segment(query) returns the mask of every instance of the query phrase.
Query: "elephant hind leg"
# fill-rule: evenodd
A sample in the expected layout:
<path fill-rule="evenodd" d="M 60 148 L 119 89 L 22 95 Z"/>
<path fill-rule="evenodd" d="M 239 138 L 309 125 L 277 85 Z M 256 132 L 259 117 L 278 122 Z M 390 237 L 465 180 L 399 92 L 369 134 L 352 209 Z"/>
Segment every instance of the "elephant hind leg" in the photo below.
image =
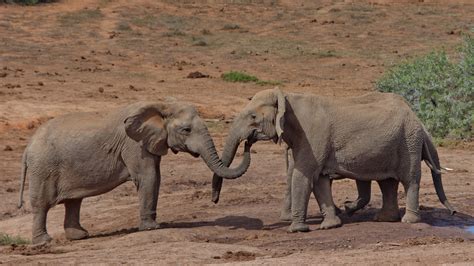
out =
<path fill-rule="evenodd" d="M 32 210 L 33 214 L 33 222 L 32 239 L 32 243 L 35 244 L 41 244 L 50 242 L 52 239 L 47 232 L 46 226 L 47 214 L 49 210 L 49 206 L 45 207 L 43 207 L 33 206 Z"/>
<path fill-rule="evenodd" d="M 70 240 L 76 240 L 83 239 L 88 237 L 88 233 L 80 224 L 80 210 L 82 199 L 69 199 L 64 201 L 65 209 L 64 229 L 65 229 L 66 238 Z"/>
<path fill-rule="evenodd" d="M 407 223 L 415 223 L 420 222 L 421 218 L 419 214 L 419 191 L 421 175 L 421 163 L 420 165 L 421 158 L 418 156 L 413 156 L 412 161 L 411 159 L 412 164 L 407 178 L 403 179 L 402 180 L 406 193 L 406 212 L 402 218 L 402 222 Z"/>
<path fill-rule="evenodd" d="M 357 189 L 358 193 L 358 197 L 356 200 L 352 201 L 346 201 L 344 204 L 345 212 L 350 216 L 351 216 L 357 211 L 363 208 L 370 202 L 371 194 L 371 181 L 366 181 L 356 180 Z"/>
<path fill-rule="evenodd" d="M 376 215 L 374 219 L 381 222 L 393 222 L 400 221 L 400 217 L 398 203 L 398 180 L 390 178 L 389 179 L 377 181 L 382 192 L 383 198 L 383 202 L 382 209 Z"/>

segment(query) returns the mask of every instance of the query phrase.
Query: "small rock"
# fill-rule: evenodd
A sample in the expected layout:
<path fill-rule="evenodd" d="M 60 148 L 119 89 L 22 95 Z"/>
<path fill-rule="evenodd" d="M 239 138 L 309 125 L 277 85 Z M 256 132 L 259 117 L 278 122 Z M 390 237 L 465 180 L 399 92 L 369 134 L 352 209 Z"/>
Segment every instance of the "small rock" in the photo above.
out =
<path fill-rule="evenodd" d="M 7 188 L 6 191 L 7 192 L 12 193 L 10 192 L 14 192 L 14 189 L 12 188 Z"/>
<path fill-rule="evenodd" d="M 188 74 L 187 78 L 193 79 L 200 78 L 209 78 L 209 75 L 201 73 L 202 72 L 196 71 L 194 72 L 192 72 Z"/>
<path fill-rule="evenodd" d="M 40 81 L 41 82 L 38 82 L 39 87 L 40 86 L 44 86 L 44 83 Z"/>
<path fill-rule="evenodd" d="M 13 149 L 10 145 L 6 145 L 4 148 L 4 151 L 13 151 Z"/>
<path fill-rule="evenodd" d="M 99 87 L 98 90 L 101 94 L 102 93 L 104 92 L 104 88 L 103 87 Z"/>
<path fill-rule="evenodd" d="M 206 41 L 202 40 L 195 40 L 197 41 L 193 42 L 193 46 L 206 46 L 208 45 Z"/>
<path fill-rule="evenodd" d="M 0 78 L 3 78 L 7 76 L 8 74 L 5 72 L 1 72 L 0 74 Z"/>

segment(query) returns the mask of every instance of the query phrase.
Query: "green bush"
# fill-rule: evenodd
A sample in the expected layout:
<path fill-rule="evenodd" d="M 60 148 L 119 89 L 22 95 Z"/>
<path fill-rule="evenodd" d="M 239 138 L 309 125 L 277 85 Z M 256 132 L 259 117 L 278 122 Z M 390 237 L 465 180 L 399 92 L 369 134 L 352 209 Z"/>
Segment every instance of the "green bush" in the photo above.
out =
<path fill-rule="evenodd" d="M 279 85 L 282 83 L 278 81 L 266 80 L 260 80 L 260 79 L 256 77 L 242 72 L 234 71 L 229 71 L 231 72 L 223 73 L 221 77 L 224 81 L 233 82 L 243 82 L 241 83 L 255 82 L 255 84 L 262 86 L 272 86 Z"/>
<path fill-rule="evenodd" d="M 377 89 L 384 92 L 393 92 L 401 95 L 411 104 L 413 109 L 432 135 L 436 138 L 445 138 L 471 140 L 473 136 L 472 132 L 474 121 L 474 37 L 466 36 L 460 51 L 460 62 L 451 62 L 444 51 L 436 51 L 415 59 L 403 62 L 390 69 L 377 83 Z"/>
<path fill-rule="evenodd" d="M 13 237 L 3 233 L 0 233 L 0 246 L 3 245 L 22 245 L 29 244 L 29 241 L 20 237 L 20 236 Z"/>
<path fill-rule="evenodd" d="M 256 82 L 260 80 L 257 77 L 244 73 L 236 71 L 231 71 L 221 75 L 222 79 L 229 82 L 245 82 L 243 83 L 250 82 Z"/>

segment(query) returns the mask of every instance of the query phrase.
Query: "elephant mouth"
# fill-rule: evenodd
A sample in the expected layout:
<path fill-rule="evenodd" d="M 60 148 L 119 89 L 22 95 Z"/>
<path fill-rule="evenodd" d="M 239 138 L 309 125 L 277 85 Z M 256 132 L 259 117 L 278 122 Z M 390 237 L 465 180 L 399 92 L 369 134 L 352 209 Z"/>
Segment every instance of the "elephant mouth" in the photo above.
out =
<path fill-rule="evenodd" d="M 188 151 L 188 153 L 189 153 L 195 158 L 197 158 L 201 155 L 199 153 L 191 152 L 193 151 Z"/>
<path fill-rule="evenodd" d="M 190 149 L 185 148 L 187 149 L 183 150 L 183 152 L 186 152 L 190 154 L 194 157 L 197 158 L 201 155 L 200 154 L 189 150 Z M 175 148 L 172 147 L 170 148 L 174 154 L 176 154 L 181 150 L 179 150 Z"/>
<path fill-rule="evenodd" d="M 256 129 L 251 132 L 251 133 L 247 138 L 247 140 L 251 143 L 255 143 L 256 141 L 260 141 L 271 140 L 272 138 L 266 135 L 262 130 Z"/>

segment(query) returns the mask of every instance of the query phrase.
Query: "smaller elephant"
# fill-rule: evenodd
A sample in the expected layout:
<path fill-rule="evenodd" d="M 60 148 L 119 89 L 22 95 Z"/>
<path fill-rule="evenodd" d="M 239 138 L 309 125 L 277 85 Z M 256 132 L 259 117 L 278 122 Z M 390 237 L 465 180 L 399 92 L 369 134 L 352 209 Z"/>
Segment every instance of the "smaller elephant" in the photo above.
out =
<path fill-rule="evenodd" d="M 396 180 L 390 180 L 386 181 L 377 181 L 381 190 L 386 192 L 383 196 L 383 205 L 382 209 L 386 209 L 390 206 L 396 206 L 396 208 L 392 211 L 377 213 L 374 219 L 375 221 L 392 222 L 399 221 L 400 217 L 398 211 L 398 199 L 397 194 L 398 186 L 398 182 L 393 182 Z M 344 210 L 347 215 L 352 216 L 357 211 L 365 207 L 370 202 L 371 194 L 371 181 L 356 180 L 358 196 L 356 200 L 352 201 L 346 201 L 344 204 Z M 285 221 L 292 221 L 291 210 L 291 182 L 293 173 L 294 163 L 292 151 L 289 147 L 285 145 L 285 154 L 287 173 L 287 186 L 280 216 L 280 220 Z M 396 190 L 387 190 L 386 187 L 388 182 L 388 185 L 396 186 Z M 320 229 L 328 229 L 332 227 L 327 227 L 324 223 L 320 225 Z M 330 177 L 331 181 L 335 179 L 339 179 L 342 177 L 336 176 Z M 343 213 L 340 209 L 336 207 L 336 214 Z M 387 215 L 381 215 L 385 213 Z M 317 199 L 316 194 L 315 197 Z"/>
<path fill-rule="evenodd" d="M 195 108 L 191 105 L 177 102 L 168 103 L 162 102 L 138 102 L 121 108 L 106 112 L 75 113 L 54 118 L 38 129 L 26 148 L 22 160 L 21 182 L 19 208 L 22 206 L 24 185 L 27 173 L 30 180 L 30 200 L 32 207 L 33 219 L 32 240 L 34 244 L 47 242 L 51 240 L 46 228 L 46 220 L 49 209 L 58 204 L 65 204 L 65 214 L 64 227 L 67 238 L 71 240 L 86 238 L 89 233 L 80 225 L 80 209 L 83 198 L 94 196 L 107 192 L 127 181 L 134 181 L 138 191 L 140 212 L 139 230 L 148 230 L 160 227 L 156 221 L 156 210 L 161 178 L 160 169 L 161 157 L 167 154 L 168 148 L 175 153 L 186 152 L 196 157 L 200 156 L 212 171 L 227 178 L 236 178 L 245 173 L 250 163 L 250 145 L 246 145 L 242 162 L 238 167 L 231 169 L 223 165 L 217 154 L 213 141 L 204 122 L 199 116 Z"/>

